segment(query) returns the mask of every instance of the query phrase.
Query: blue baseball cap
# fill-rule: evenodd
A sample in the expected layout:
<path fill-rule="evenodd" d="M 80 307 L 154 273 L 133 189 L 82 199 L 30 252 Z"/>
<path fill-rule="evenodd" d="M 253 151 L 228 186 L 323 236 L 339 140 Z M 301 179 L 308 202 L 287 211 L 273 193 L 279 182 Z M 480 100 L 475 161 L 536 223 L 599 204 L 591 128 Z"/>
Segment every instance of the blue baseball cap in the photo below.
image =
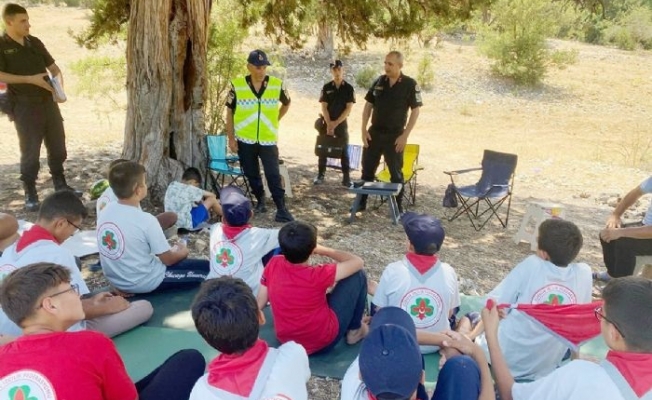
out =
<path fill-rule="evenodd" d="M 229 185 L 221 189 L 220 194 L 220 199 L 223 215 L 223 219 L 231 226 L 241 226 L 246 224 L 250 219 L 252 207 L 251 201 L 245 196 L 241 189 L 236 186 Z"/>
<path fill-rule="evenodd" d="M 445 231 L 441 225 L 441 221 L 433 216 L 426 214 L 419 214 L 412 212 L 406 212 L 401 217 L 401 222 L 410 242 L 417 253 L 427 254 L 439 251 L 445 238 Z M 437 247 L 434 250 L 433 245 Z"/>
<path fill-rule="evenodd" d="M 416 337 L 416 330 L 414 322 L 404 309 L 396 307 L 383 307 L 373 316 L 368 335 L 363 341 L 360 349 L 359 362 L 360 374 L 363 382 L 371 394 L 376 397 L 383 397 L 409 399 L 417 389 L 422 377 L 422 357 Z"/>
<path fill-rule="evenodd" d="M 258 67 L 261 66 L 267 66 L 271 65 L 266 54 L 266 53 L 261 50 L 255 50 L 251 52 L 250 52 L 248 57 L 247 60 L 248 63 Z"/>

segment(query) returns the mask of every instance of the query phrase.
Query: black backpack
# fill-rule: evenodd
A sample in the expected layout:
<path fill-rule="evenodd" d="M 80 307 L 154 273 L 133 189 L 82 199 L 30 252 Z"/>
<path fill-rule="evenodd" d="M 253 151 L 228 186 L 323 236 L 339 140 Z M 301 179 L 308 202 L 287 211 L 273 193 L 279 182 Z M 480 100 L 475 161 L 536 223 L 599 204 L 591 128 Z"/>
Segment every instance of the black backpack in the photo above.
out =
<path fill-rule="evenodd" d="M 450 183 L 446 188 L 442 203 L 443 207 L 450 208 L 457 208 L 458 206 L 458 201 L 456 195 L 456 190 L 454 184 Z"/>

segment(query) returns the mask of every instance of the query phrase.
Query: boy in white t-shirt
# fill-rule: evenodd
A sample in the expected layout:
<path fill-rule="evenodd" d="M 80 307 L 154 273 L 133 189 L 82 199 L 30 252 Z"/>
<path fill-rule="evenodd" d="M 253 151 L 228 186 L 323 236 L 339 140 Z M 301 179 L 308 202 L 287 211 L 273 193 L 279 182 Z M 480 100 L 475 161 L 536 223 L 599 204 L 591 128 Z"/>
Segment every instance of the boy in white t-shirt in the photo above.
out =
<path fill-rule="evenodd" d="M 606 359 L 599 364 L 583 360 L 574 360 L 538 380 L 528 383 L 515 383 L 509 367 L 501 351 L 499 331 L 504 321 L 499 323 L 499 316 L 496 308 L 489 310 L 485 309 L 482 314 L 497 387 L 502 400 L 571 400 L 580 399 L 603 400 L 652 400 L 652 313 L 650 309 L 652 302 L 652 280 L 641 277 L 630 277 L 611 280 L 602 292 L 604 304 L 595 310 L 595 315 L 601 322 L 602 337 L 610 350 L 607 354 Z M 543 352 L 547 349 L 536 349 Z"/>
<path fill-rule="evenodd" d="M 70 270 L 72 282 L 78 286 L 80 295 L 89 295 L 89 290 L 80 273 L 73 255 L 67 249 L 60 245 L 78 231 L 83 219 L 87 214 L 86 208 L 78 197 L 71 191 L 59 191 L 50 195 L 42 202 L 36 223 L 19 238 L 16 243 L 7 249 L 0 258 L 0 281 L 12 271 L 34 263 L 49 262 L 61 265 Z M 85 329 L 100 331 L 111 337 L 131 329 L 149 320 L 153 312 L 151 304 L 144 300 L 129 302 L 122 297 L 103 292 L 82 300 L 83 309 L 86 316 L 85 320 L 70 328 L 75 331 Z M 22 329 L 12 322 L 0 309 L 0 335 L 19 336 Z"/>
<path fill-rule="evenodd" d="M 142 165 L 130 161 L 115 165 L 111 170 L 109 176 L 110 184 L 119 200 L 108 205 L 98 219 L 97 238 L 101 264 L 105 276 L 115 288 L 126 293 L 145 293 L 173 288 L 195 287 L 205 279 L 210 268 L 208 260 L 188 259 L 188 248 L 181 241 L 171 248 L 157 219 L 139 208 L 140 201 L 147 196 L 146 173 Z"/>
<path fill-rule="evenodd" d="M 177 225 L 178 229 L 195 230 L 200 229 L 210 218 L 211 211 L 217 215 L 222 215 L 220 203 L 215 194 L 204 190 L 200 188 L 202 180 L 201 174 L 197 168 L 191 167 L 184 171 L 181 182 L 171 182 L 166 191 L 164 201 L 164 207 L 167 212 L 173 212 L 178 216 Z"/>
<path fill-rule="evenodd" d="M 403 259 L 388 265 L 383 272 L 372 301 L 372 309 L 390 306 L 400 307 L 412 317 L 417 329 L 433 333 L 443 332 L 451 329 L 449 319 L 460 305 L 460 298 L 457 275 L 451 266 L 439 260 L 438 254 L 445 237 L 445 232 L 439 220 L 429 215 L 409 212 L 402 215 L 401 222 L 408 238 L 407 251 Z M 420 347 L 423 354 L 438 351 L 438 345 Z"/>
<path fill-rule="evenodd" d="M 258 292 L 266 258 L 280 251 L 278 239 L 279 229 L 272 229 L 253 227 L 248 223 L 253 214 L 251 202 L 237 186 L 226 186 L 220 192 L 220 200 L 223 214 L 222 222 L 212 225 L 210 239 L 210 257 L 211 269 L 207 278 L 210 279 L 227 275 L 243 279 L 252 289 L 255 296 Z"/>
<path fill-rule="evenodd" d="M 190 400 L 234 400 L 274 398 L 301 400 L 308 400 L 306 384 L 311 375 L 306 350 L 295 342 L 288 342 L 277 348 L 270 348 L 265 341 L 258 338 L 260 325 L 265 323 L 264 314 L 258 308 L 256 300 L 249 286 L 241 279 L 225 276 L 204 282 L 191 307 L 192 315 L 198 332 L 209 344 L 221 353 L 208 364 L 206 374 L 197 381 L 190 395 Z"/>
<path fill-rule="evenodd" d="M 569 221 L 558 219 L 548 219 L 539 226 L 537 254 L 529 256 L 515 267 L 488 296 L 500 304 L 576 304 L 589 303 L 592 299 L 592 279 L 590 266 L 582 263 L 572 263 L 578 254 L 583 244 L 582 234 L 576 225 Z M 518 379 L 527 380 L 539 379 L 557 368 L 568 351 L 568 347 L 539 325 L 517 310 L 512 310 L 501 323 L 498 334 L 501 346 L 512 374 Z M 476 340 L 489 356 L 488 348 L 485 336 L 479 336 Z M 475 338 L 483 328 L 480 323 L 470 337 Z"/>

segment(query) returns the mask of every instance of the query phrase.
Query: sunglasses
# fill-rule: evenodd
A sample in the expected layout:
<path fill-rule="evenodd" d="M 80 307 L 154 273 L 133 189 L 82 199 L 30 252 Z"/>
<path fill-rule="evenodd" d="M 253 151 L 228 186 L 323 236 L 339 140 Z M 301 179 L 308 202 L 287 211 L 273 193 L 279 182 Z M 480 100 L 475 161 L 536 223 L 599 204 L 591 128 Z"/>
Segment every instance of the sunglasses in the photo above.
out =
<path fill-rule="evenodd" d="M 612 325 L 613 325 L 623 338 L 625 338 L 625 336 L 621 330 L 616 323 L 606 317 L 603 313 L 603 307 L 599 305 L 594 311 L 595 316 L 597 320 L 602 321 L 600 320 L 604 320 Z"/>

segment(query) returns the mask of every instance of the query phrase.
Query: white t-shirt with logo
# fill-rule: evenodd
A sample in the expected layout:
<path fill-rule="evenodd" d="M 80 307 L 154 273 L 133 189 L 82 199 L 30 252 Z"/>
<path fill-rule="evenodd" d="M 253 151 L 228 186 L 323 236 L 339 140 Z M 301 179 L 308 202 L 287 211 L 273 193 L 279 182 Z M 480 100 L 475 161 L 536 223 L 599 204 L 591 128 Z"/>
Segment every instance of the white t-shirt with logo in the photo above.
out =
<path fill-rule="evenodd" d="M 115 202 L 108 205 L 98 219 L 97 238 L 102 268 L 105 276 L 115 287 L 129 293 L 147 293 L 152 291 L 160 285 L 165 276 L 166 267 L 157 256 L 170 250 L 171 248 L 156 217 L 143 211 L 136 207 L 125 205 Z"/>
<path fill-rule="evenodd" d="M 549 375 L 530 383 L 515 383 L 512 389 L 513 400 L 572 400 L 579 399 L 602 400 L 624 400 L 617 386 L 601 365 L 583 360 L 575 360 L 550 373 Z"/>
<path fill-rule="evenodd" d="M 71 272 L 71 284 L 77 284 L 79 287 L 80 294 L 84 295 L 90 292 L 85 282 L 82 277 L 73 255 L 66 249 L 51 240 L 39 240 L 24 248 L 19 253 L 16 249 L 16 243 L 6 249 L 0 258 L 0 283 L 4 277 L 14 270 L 34 263 L 47 262 L 57 264 L 65 267 Z M 14 336 L 18 336 L 22 335 L 22 329 L 12 322 L 0 308 L 0 334 Z M 70 331 L 76 331 L 85 329 L 85 322 L 81 321 L 67 330 Z"/>
<path fill-rule="evenodd" d="M 176 182 L 171 182 L 166 191 L 164 201 L 165 211 L 175 212 L 179 216 L 176 224 L 178 228 L 192 230 L 193 228 L 191 212 L 192 208 L 202 201 L 204 193 L 202 189 L 194 186 L 174 181 Z"/>
<path fill-rule="evenodd" d="M 559 267 L 535 255 L 531 255 L 517 265 L 487 297 L 494 299 L 500 304 L 580 304 L 592 302 L 592 274 L 589 266 L 582 263 L 573 263 L 566 267 Z M 514 378 L 535 380 L 547 375 L 559 366 L 568 347 L 539 324 L 517 310 L 511 310 L 506 318 L 500 322 L 498 333 L 499 344 Z M 485 335 L 481 335 L 476 341 L 489 357 Z"/>
<path fill-rule="evenodd" d="M 208 384 L 208 373 L 201 377 L 196 383 L 190 395 L 189 400 L 246 400 L 273 399 L 308 400 L 306 384 L 311 375 L 307 353 L 302 346 L 294 342 L 287 342 L 276 349 L 270 348 L 268 352 L 268 358 L 274 353 L 275 359 L 271 361 L 271 369 L 265 371 L 265 366 L 261 369 L 252 390 L 253 397 L 245 397 L 223 391 Z M 257 397 L 254 393 L 260 393 Z"/>
<path fill-rule="evenodd" d="M 253 227 L 243 230 L 234 239 L 230 240 L 224 235 L 221 222 L 211 227 L 210 244 L 210 271 L 206 279 L 216 278 L 227 275 L 243 279 L 251 288 L 256 296 L 260 286 L 260 281 L 264 268 L 261 258 L 279 246 L 278 237 L 279 229 L 270 229 Z"/>
<path fill-rule="evenodd" d="M 109 186 L 96 201 L 96 217 L 99 218 L 99 216 L 106 206 L 110 203 L 115 203 L 119 200 L 110 186 Z M 139 207 L 140 210 L 140 204 Z"/>
<path fill-rule="evenodd" d="M 341 393 L 340 400 L 369 400 L 369 393 L 365 385 L 360 378 L 359 358 L 357 356 L 347 370 L 342 380 L 341 387 Z"/>
<path fill-rule="evenodd" d="M 641 183 L 640 188 L 641 189 L 643 193 L 648 194 L 652 193 L 652 176 L 651 176 L 645 180 Z M 644 217 L 643 222 L 644 225 L 652 225 L 652 200 L 651 200 L 647 211 Z"/>
<path fill-rule="evenodd" d="M 452 267 L 438 260 L 435 266 L 422 275 L 416 269 L 405 256 L 402 260 L 388 265 L 383 272 L 372 302 L 379 307 L 394 306 L 402 308 L 413 318 L 416 328 L 435 333 L 442 332 L 450 329 L 449 320 L 449 311 L 460 305 L 460 298 L 457 275 Z M 420 346 L 422 353 L 427 354 L 438 350 L 438 346 Z"/>

